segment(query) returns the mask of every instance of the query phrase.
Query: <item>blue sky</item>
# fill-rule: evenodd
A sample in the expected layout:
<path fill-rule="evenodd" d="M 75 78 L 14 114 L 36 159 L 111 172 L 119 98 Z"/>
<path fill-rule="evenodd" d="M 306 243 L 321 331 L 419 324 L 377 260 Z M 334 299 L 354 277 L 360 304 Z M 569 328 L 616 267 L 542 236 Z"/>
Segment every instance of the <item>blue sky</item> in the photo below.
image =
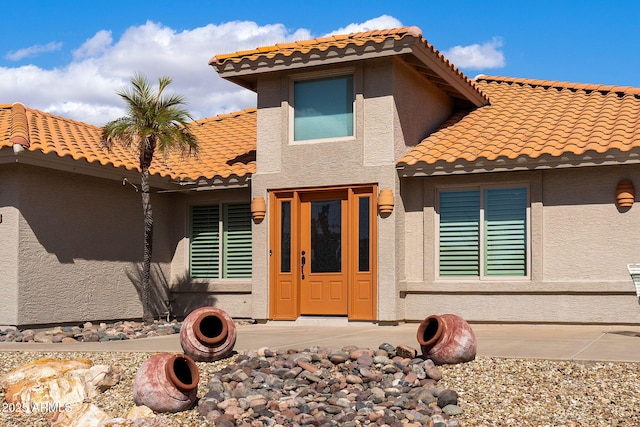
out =
<path fill-rule="evenodd" d="M 98 125 L 124 114 L 122 102 L 115 94 L 138 70 L 153 79 L 165 74 L 174 78 L 170 89 L 185 95 L 195 119 L 255 106 L 255 95 L 220 79 L 208 63 L 213 55 L 282 42 L 384 27 L 416 25 L 422 29 L 424 37 L 470 77 L 482 74 L 640 87 L 640 0 L 513 1 L 328 1 L 316 2 L 222 1 L 60 0 L 11 2 L 5 1 L 0 21 L 4 36 L 0 40 L 0 103 L 21 102 L 25 105 Z"/>

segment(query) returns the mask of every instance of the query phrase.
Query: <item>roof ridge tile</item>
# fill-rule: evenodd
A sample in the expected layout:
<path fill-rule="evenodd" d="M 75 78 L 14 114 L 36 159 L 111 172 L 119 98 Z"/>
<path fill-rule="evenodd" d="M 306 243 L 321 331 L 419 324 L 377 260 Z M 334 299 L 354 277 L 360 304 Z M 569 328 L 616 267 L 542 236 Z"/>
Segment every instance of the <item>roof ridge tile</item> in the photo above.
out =
<path fill-rule="evenodd" d="M 218 54 L 211 59 L 209 63 L 212 64 L 216 63 L 220 64 L 230 60 L 239 61 L 257 54 L 265 54 L 274 52 L 278 50 L 284 50 L 295 49 L 317 45 L 327 44 L 332 42 L 355 41 L 361 39 L 383 37 L 392 37 L 401 38 L 408 35 L 418 38 L 422 37 L 422 31 L 417 27 L 414 26 L 410 27 L 401 27 L 368 31 L 354 32 L 347 34 L 335 34 L 304 40 L 299 40 L 291 42 L 276 43 L 275 45 L 261 46 L 253 49 L 238 51 L 232 53 Z"/>
<path fill-rule="evenodd" d="M 15 103 L 11 106 L 10 135 L 10 142 L 13 144 L 17 144 L 27 148 L 30 146 L 29 128 L 25 106 L 20 103 Z"/>
<path fill-rule="evenodd" d="M 511 84 L 528 85 L 533 87 L 537 86 L 560 89 L 579 90 L 590 92 L 599 92 L 603 94 L 612 93 L 631 94 L 629 95 L 640 96 L 640 89 L 632 86 L 607 85 L 603 84 L 580 83 L 574 82 L 556 81 L 537 79 L 509 77 L 503 76 L 494 76 L 480 75 L 475 78 L 476 81 L 482 81 Z"/>

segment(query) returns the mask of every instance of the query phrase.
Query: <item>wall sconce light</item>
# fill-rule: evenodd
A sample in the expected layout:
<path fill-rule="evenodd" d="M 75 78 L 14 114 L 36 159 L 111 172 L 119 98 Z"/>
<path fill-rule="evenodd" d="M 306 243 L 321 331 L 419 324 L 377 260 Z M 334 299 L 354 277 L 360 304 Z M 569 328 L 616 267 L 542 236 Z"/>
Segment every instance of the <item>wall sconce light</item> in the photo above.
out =
<path fill-rule="evenodd" d="M 393 211 L 394 205 L 394 197 L 392 189 L 383 189 L 379 191 L 378 202 L 378 210 L 380 214 L 389 214 Z"/>
<path fill-rule="evenodd" d="M 258 222 L 261 221 L 265 218 L 266 210 L 266 203 L 264 197 L 257 196 L 253 198 L 250 207 L 253 219 Z"/>
<path fill-rule="evenodd" d="M 635 198 L 635 189 L 632 181 L 627 180 L 623 180 L 618 183 L 616 190 L 616 203 L 619 208 L 629 208 L 633 205 Z"/>

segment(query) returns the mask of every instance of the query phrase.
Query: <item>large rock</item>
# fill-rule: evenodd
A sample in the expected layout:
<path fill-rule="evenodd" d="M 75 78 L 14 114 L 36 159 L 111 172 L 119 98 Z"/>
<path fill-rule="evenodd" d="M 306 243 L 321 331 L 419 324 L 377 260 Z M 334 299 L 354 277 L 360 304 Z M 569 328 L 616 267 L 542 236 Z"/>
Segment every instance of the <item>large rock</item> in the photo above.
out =
<path fill-rule="evenodd" d="M 17 408 L 33 408 L 41 413 L 63 409 L 68 405 L 82 402 L 86 399 L 91 398 L 119 382 L 121 375 L 120 371 L 116 366 L 94 365 L 91 361 L 84 359 L 64 360 L 52 359 L 40 359 L 26 364 L 0 377 L 0 385 L 5 391 L 5 401 Z"/>

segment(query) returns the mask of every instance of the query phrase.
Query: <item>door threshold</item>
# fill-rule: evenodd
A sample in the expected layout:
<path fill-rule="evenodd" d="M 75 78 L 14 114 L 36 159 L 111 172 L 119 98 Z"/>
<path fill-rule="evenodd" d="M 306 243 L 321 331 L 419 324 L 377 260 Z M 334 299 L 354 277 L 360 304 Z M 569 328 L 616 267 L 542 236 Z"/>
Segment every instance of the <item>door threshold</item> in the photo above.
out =
<path fill-rule="evenodd" d="M 320 327 L 324 326 L 333 327 L 345 327 L 349 325 L 348 317 L 344 316 L 301 316 L 293 321 L 279 321 L 269 320 L 267 324 L 280 325 L 303 326 L 307 327 L 312 326 L 316 326 Z"/>

